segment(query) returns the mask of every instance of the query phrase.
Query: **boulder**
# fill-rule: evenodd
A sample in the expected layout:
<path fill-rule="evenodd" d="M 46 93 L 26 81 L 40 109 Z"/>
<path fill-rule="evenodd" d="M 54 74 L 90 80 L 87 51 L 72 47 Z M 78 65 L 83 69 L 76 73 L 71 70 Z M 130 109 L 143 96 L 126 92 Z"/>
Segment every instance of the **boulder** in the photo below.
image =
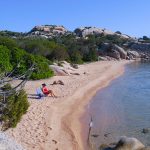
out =
<path fill-rule="evenodd" d="M 126 59 L 127 55 L 127 52 L 122 48 L 115 44 L 113 47 L 114 49 L 120 53 L 120 58 L 125 59 Z"/>
<path fill-rule="evenodd" d="M 120 60 L 120 53 L 119 52 L 115 50 L 112 50 L 108 52 L 107 55 L 114 58 L 118 60 Z"/>
<path fill-rule="evenodd" d="M 114 149 L 115 150 L 144 150 L 145 146 L 138 140 L 135 138 L 122 137 L 119 141 Z"/>
<path fill-rule="evenodd" d="M 150 129 L 148 128 L 143 128 L 142 133 L 146 134 L 150 132 Z"/>
<path fill-rule="evenodd" d="M 68 73 L 66 70 L 65 71 L 63 67 L 58 66 L 54 65 L 50 65 L 50 68 L 55 72 L 53 73 L 57 76 L 64 76 L 69 75 L 69 71 Z"/>
<path fill-rule="evenodd" d="M 74 30 L 75 34 L 78 36 L 87 37 L 85 36 L 96 34 L 94 35 L 98 34 L 102 34 L 103 32 L 104 31 L 100 28 L 92 27 L 80 27 L 82 28 L 78 28 Z"/>
<path fill-rule="evenodd" d="M 107 57 L 98 56 L 98 60 L 101 61 L 109 61 Z"/>
<path fill-rule="evenodd" d="M 72 67 L 71 67 L 70 63 L 69 63 L 65 61 L 61 61 L 63 62 L 54 63 L 54 64 L 49 66 L 54 72 L 56 76 L 63 76 L 70 75 L 75 73 L 75 75 L 77 75 L 77 71 L 76 73 L 77 69 L 75 69 Z"/>
<path fill-rule="evenodd" d="M 132 56 L 134 58 L 140 58 L 140 54 L 138 52 L 134 51 L 128 51 L 127 54 L 130 58 Z"/>

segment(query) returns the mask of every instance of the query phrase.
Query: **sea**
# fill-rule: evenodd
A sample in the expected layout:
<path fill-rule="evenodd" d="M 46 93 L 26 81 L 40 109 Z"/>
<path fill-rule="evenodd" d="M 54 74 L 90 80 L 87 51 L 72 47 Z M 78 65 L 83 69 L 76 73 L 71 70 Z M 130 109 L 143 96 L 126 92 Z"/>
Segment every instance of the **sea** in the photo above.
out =
<path fill-rule="evenodd" d="M 124 74 L 118 78 L 112 81 L 110 85 L 104 88 L 97 92 L 90 102 L 86 108 L 86 113 L 82 119 L 82 123 L 86 123 L 86 127 L 83 129 L 85 134 L 86 134 L 85 138 L 86 144 L 96 150 L 102 145 L 107 144 L 114 143 L 118 141 L 122 136 L 134 137 L 141 141 L 145 145 L 150 146 L 150 63 L 135 62 L 130 64 L 126 65 Z M 143 133 L 143 129 L 145 129 L 149 132 Z M 92 126 L 90 128 L 90 122 L 92 122 Z"/>

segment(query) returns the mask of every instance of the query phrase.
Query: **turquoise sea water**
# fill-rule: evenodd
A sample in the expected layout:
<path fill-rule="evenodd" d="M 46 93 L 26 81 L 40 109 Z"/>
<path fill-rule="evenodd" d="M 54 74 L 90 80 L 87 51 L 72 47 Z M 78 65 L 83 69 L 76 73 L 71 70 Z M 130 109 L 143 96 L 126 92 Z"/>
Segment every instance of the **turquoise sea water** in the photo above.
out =
<path fill-rule="evenodd" d="M 121 137 L 119 136 L 124 136 L 135 137 L 145 144 L 150 146 L 150 133 L 145 134 L 141 133 L 143 128 L 150 128 L 150 63 L 141 63 L 137 62 L 126 66 L 124 75 L 123 75 L 115 80 L 107 87 L 99 91 L 93 98 L 91 102 L 87 107 L 87 112 L 86 112 L 88 120 L 92 117 L 93 121 L 93 126 L 90 135 L 90 142 L 97 147 L 103 143 L 109 143 L 117 141 Z"/>

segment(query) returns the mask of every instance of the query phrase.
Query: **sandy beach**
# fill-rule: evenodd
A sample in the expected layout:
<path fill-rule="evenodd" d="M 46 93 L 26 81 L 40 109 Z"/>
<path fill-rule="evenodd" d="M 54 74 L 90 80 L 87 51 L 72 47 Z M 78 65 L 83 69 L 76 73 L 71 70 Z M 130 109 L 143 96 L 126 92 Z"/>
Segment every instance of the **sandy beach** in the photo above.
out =
<path fill-rule="evenodd" d="M 97 62 L 88 64 L 80 65 L 76 72 L 80 74 L 80 75 L 59 76 L 55 76 L 49 79 L 36 81 L 28 81 L 25 87 L 25 89 L 29 97 L 30 107 L 27 113 L 23 117 L 19 124 L 14 129 L 10 129 L 6 132 L 9 136 L 13 138 L 27 150 L 84 150 L 83 143 L 81 128 L 81 124 L 79 119 L 84 112 L 84 108 L 88 103 L 94 94 L 95 96 L 96 91 L 108 85 L 113 79 L 118 77 L 123 73 L 125 64 L 129 63 L 129 61 L 105 61 L 103 62 Z M 42 83 L 46 83 L 48 87 L 54 91 L 54 92 L 59 98 L 45 97 L 41 99 L 36 99 L 35 94 L 36 94 L 36 90 Z M 51 85 L 54 81 L 59 80 L 63 81 L 64 85 Z"/>

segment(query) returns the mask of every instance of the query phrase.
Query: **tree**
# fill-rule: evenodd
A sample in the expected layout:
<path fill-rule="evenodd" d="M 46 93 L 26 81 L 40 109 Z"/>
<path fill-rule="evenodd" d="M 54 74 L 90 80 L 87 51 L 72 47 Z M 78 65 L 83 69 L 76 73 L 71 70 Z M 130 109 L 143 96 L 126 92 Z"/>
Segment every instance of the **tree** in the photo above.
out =
<path fill-rule="evenodd" d="M 14 49 L 12 48 L 17 47 L 16 41 L 14 39 L 7 37 L 0 36 L 0 45 L 6 46 L 8 49 Z"/>
<path fill-rule="evenodd" d="M 20 90 L 20 91 L 17 92 L 19 93 L 15 93 L 15 92 L 8 96 L 5 100 L 4 102 L 2 96 L 0 98 L 1 103 L 0 105 L 1 109 L 0 122 L 4 122 L 2 123 L 3 127 L 3 130 L 5 130 L 11 127 L 16 127 L 17 123 L 21 120 L 22 115 L 25 114 L 29 106 L 29 103 L 27 99 L 27 95 L 24 90 Z M 10 84 L 5 84 L 7 85 L 3 85 L 5 86 L 0 89 L 3 91 L 11 90 L 12 89 Z M 4 108 L 2 104 L 2 102 L 5 106 Z"/>
<path fill-rule="evenodd" d="M 66 49 L 63 47 L 57 46 L 47 58 L 54 61 L 57 60 L 59 61 L 66 60 L 70 57 L 69 56 Z"/>
<path fill-rule="evenodd" d="M 78 50 L 74 50 L 70 55 L 71 62 L 78 64 L 82 64 L 83 62 L 82 57 L 79 51 Z"/>
<path fill-rule="evenodd" d="M 147 36 L 143 36 L 143 40 L 150 40 Z"/>

